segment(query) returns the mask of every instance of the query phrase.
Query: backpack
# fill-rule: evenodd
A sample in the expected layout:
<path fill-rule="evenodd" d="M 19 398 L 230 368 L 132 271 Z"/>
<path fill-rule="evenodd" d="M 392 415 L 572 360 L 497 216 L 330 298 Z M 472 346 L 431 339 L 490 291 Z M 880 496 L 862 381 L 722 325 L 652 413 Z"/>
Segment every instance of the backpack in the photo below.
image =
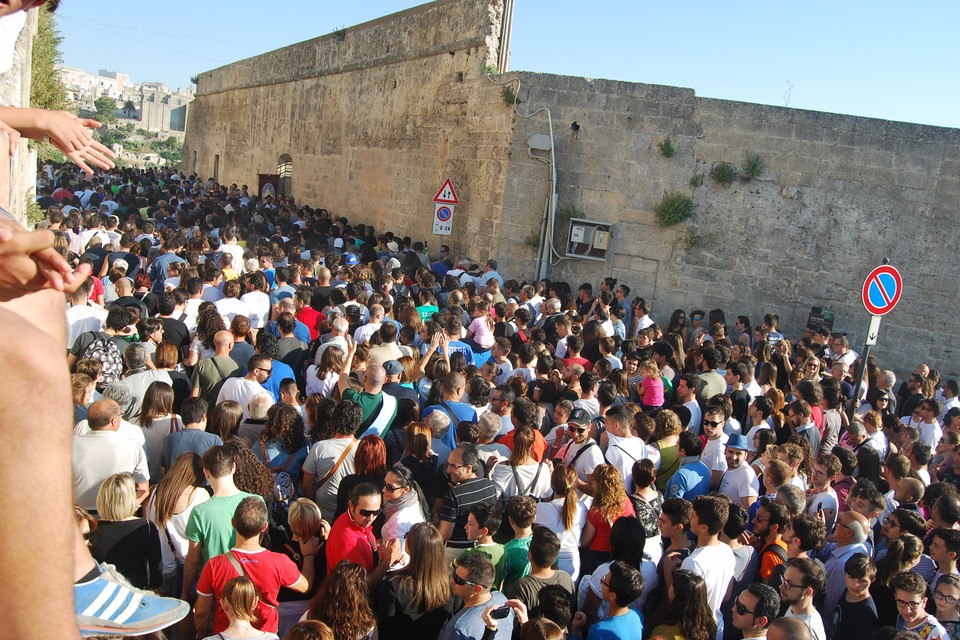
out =
<path fill-rule="evenodd" d="M 92 358 L 100 361 L 103 366 L 102 373 L 99 384 L 105 386 L 120 379 L 123 369 L 123 360 L 119 349 L 115 342 L 106 334 L 102 332 L 95 332 L 95 339 L 84 351 L 80 358 Z"/>
<path fill-rule="evenodd" d="M 289 454 L 286 464 L 282 467 L 271 467 L 274 477 L 274 500 L 271 506 L 271 516 L 274 523 L 280 528 L 289 533 L 288 514 L 290 504 L 296 497 L 296 490 L 292 477 L 288 472 L 296 454 Z M 269 465 L 269 460 L 264 443 L 260 440 L 260 445 L 265 465 Z"/>

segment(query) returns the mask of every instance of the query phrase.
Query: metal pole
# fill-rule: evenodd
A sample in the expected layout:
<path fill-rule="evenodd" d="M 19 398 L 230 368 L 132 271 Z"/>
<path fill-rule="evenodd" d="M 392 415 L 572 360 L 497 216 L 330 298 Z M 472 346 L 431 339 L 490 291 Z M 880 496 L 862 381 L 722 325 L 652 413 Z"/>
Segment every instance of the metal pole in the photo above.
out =
<path fill-rule="evenodd" d="M 859 406 L 860 402 L 861 391 L 866 377 L 868 373 L 867 368 L 867 363 L 871 347 L 868 343 L 865 347 L 860 359 L 860 365 L 858 368 L 858 377 L 855 388 L 853 398 L 848 410 L 848 418 L 852 421 L 856 411 Z"/>

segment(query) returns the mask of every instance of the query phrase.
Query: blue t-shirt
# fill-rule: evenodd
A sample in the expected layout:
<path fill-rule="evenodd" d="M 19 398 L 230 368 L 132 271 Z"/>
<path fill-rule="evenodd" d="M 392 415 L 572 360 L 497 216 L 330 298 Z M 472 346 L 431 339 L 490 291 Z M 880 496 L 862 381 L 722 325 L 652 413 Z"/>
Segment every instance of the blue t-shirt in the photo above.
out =
<path fill-rule="evenodd" d="M 460 402 L 446 402 L 445 404 L 454 414 L 451 418 L 451 425 L 442 441 L 451 451 L 457 448 L 456 437 L 456 429 L 458 424 L 465 421 L 470 422 L 477 422 L 478 418 L 478 413 L 471 405 Z M 449 416 L 449 412 L 445 409 L 443 405 L 432 405 L 423 409 L 421 419 L 425 420 L 434 411 L 442 411 Z"/>
<path fill-rule="evenodd" d="M 708 467 L 699 460 L 692 462 L 684 463 L 673 475 L 668 482 L 664 494 L 664 498 L 683 498 L 691 502 L 696 496 L 705 495 L 710 489 L 710 481 L 711 475 Z"/>
<path fill-rule="evenodd" d="M 261 385 L 272 394 L 275 402 L 280 402 L 280 384 L 285 378 L 295 379 L 295 375 L 292 368 L 288 365 L 278 360 L 272 360 L 272 371 L 270 376 L 266 382 Z"/>
<path fill-rule="evenodd" d="M 503 606 L 507 599 L 502 593 L 493 590 L 489 601 L 481 605 L 462 609 L 449 620 L 441 629 L 438 640 L 476 640 L 484 635 L 486 626 L 482 618 L 482 612 L 490 605 Z M 497 621 L 497 630 L 493 638 L 497 640 L 509 640 L 512 636 L 514 624 L 514 614 L 512 608 L 506 618 Z"/>
<path fill-rule="evenodd" d="M 194 452 L 201 456 L 211 447 L 224 444 L 219 436 L 197 429 L 184 429 L 164 437 L 162 445 L 161 466 L 165 469 L 169 470 L 180 455 L 187 452 Z"/>
<path fill-rule="evenodd" d="M 590 627 L 586 640 L 642 640 L 643 624 L 639 615 L 634 609 L 629 609 L 625 614 L 601 620 Z"/>

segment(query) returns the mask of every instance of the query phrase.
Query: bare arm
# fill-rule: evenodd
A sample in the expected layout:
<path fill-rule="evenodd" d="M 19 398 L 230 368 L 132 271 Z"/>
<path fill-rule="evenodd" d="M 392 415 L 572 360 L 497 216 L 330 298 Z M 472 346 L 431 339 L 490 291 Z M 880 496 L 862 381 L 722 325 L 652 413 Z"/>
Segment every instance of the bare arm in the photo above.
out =
<path fill-rule="evenodd" d="M 188 601 L 190 589 L 197 574 L 201 558 L 201 546 L 199 542 L 190 541 L 188 551 L 185 557 L 183 583 L 180 599 Z"/>
<path fill-rule="evenodd" d="M 316 475 L 302 471 L 301 491 L 301 495 L 312 498 L 314 494 L 313 483 Z"/>
<path fill-rule="evenodd" d="M 597 532 L 596 528 L 588 520 L 585 524 L 582 532 L 581 541 L 581 547 L 587 547 L 591 543 Z"/>
<path fill-rule="evenodd" d="M 352 361 L 356 352 L 356 344 L 348 334 L 345 338 L 347 345 L 347 349 L 343 365 L 338 382 L 338 388 L 342 396 L 343 393 L 350 388 L 349 378 L 352 366 Z"/>
<path fill-rule="evenodd" d="M 438 529 L 440 534 L 442 538 L 445 542 L 451 538 L 454 528 L 454 523 L 452 522 L 441 520 Z"/>
<path fill-rule="evenodd" d="M 211 596 L 201 595 L 198 594 L 194 611 L 194 624 L 196 632 L 198 638 L 207 636 L 209 631 L 209 620 L 213 599 Z"/>

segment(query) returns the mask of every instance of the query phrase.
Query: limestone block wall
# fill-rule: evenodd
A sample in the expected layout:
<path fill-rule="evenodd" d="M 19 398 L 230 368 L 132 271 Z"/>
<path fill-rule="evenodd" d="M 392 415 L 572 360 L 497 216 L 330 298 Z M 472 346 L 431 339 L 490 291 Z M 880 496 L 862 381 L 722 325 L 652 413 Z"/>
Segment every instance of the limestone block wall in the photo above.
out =
<path fill-rule="evenodd" d="M 960 193 L 960 131 L 956 130 L 694 97 L 693 91 L 658 86 L 522 73 L 520 97 L 527 112 L 549 107 L 554 121 L 560 209 L 575 207 L 578 216 L 614 222 L 610 261 L 561 260 L 550 266 L 551 277 L 576 283 L 614 276 L 654 304 L 653 318 L 665 323 L 674 308 L 723 308 L 730 323 L 739 313 L 759 322 L 765 312 L 777 312 L 788 335 L 800 333 L 812 305 L 834 308 L 837 330 L 849 332 L 852 343 L 860 350 L 869 318 L 859 301 L 861 284 L 868 271 L 886 258 L 902 272 L 906 287 L 899 307 L 883 321 L 877 354 L 884 365 L 906 373 L 922 360 L 950 375 L 960 374 L 960 319 L 954 311 L 960 271 L 952 264 L 960 244 L 957 198 Z M 528 136 L 547 131 L 544 117 L 517 120 L 504 200 L 503 223 L 519 241 L 504 271 L 532 276 L 532 253 L 521 240 L 535 228 L 548 190 L 546 167 L 526 157 Z M 653 210 L 665 190 L 690 193 L 698 208 L 689 222 L 664 229 L 656 225 Z M 747 153 L 759 154 L 767 166 L 760 179 L 718 186 L 708 175 L 715 162 L 726 161 L 742 167 Z M 661 156 L 656 143 L 669 136 L 678 153 L 670 159 Z M 555 242 L 562 248 L 568 225 L 558 220 Z M 706 174 L 700 187 L 690 185 L 692 175 Z M 574 120 L 581 126 L 576 133 L 569 127 Z"/>
<path fill-rule="evenodd" d="M 37 29 L 37 11 L 29 11 L 24 16 L 16 15 L 6 18 L 13 22 L 24 21 L 16 40 L 11 68 L 0 74 L 0 104 L 9 106 L 28 107 L 30 103 L 32 49 L 33 39 Z M 34 197 L 37 173 L 37 160 L 36 153 L 30 150 L 26 139 L 21 138 L 16 154 L 11 159 L 4 158 L 3 162 L 8 163 L 9 169 L 10 190 L 0 196 L 0 200 L 9 203 L 9 211 L 21 220 L 25 221 L 25 209 L 27 194 Z"/>
<path fill-rule="evenodd" d="M 293 161 L 292 191 L 296 199 L 383 228 L 399 228 L 436 246 L 437 238 L 430 235 L 434 210 L 432 199 L 446 177 L 452 178 L 461 201 L 455 212 L 452 245 L 456 251 L 482 258 L 497 248 L 499 210 L 511 135 L 512 111 L 501 98 L 500 89 L 481 73 L 485 65 L 496 63 L 503 6 L 500 2 L 437 2 L 201 74 L 187 129 L 183 168 L 213 176 L 215 156 L 219 156 L 219 181 L 249 184 L 255 191 L 259 173 L 276 173 L 278 156 L 289 153 Z"/>

